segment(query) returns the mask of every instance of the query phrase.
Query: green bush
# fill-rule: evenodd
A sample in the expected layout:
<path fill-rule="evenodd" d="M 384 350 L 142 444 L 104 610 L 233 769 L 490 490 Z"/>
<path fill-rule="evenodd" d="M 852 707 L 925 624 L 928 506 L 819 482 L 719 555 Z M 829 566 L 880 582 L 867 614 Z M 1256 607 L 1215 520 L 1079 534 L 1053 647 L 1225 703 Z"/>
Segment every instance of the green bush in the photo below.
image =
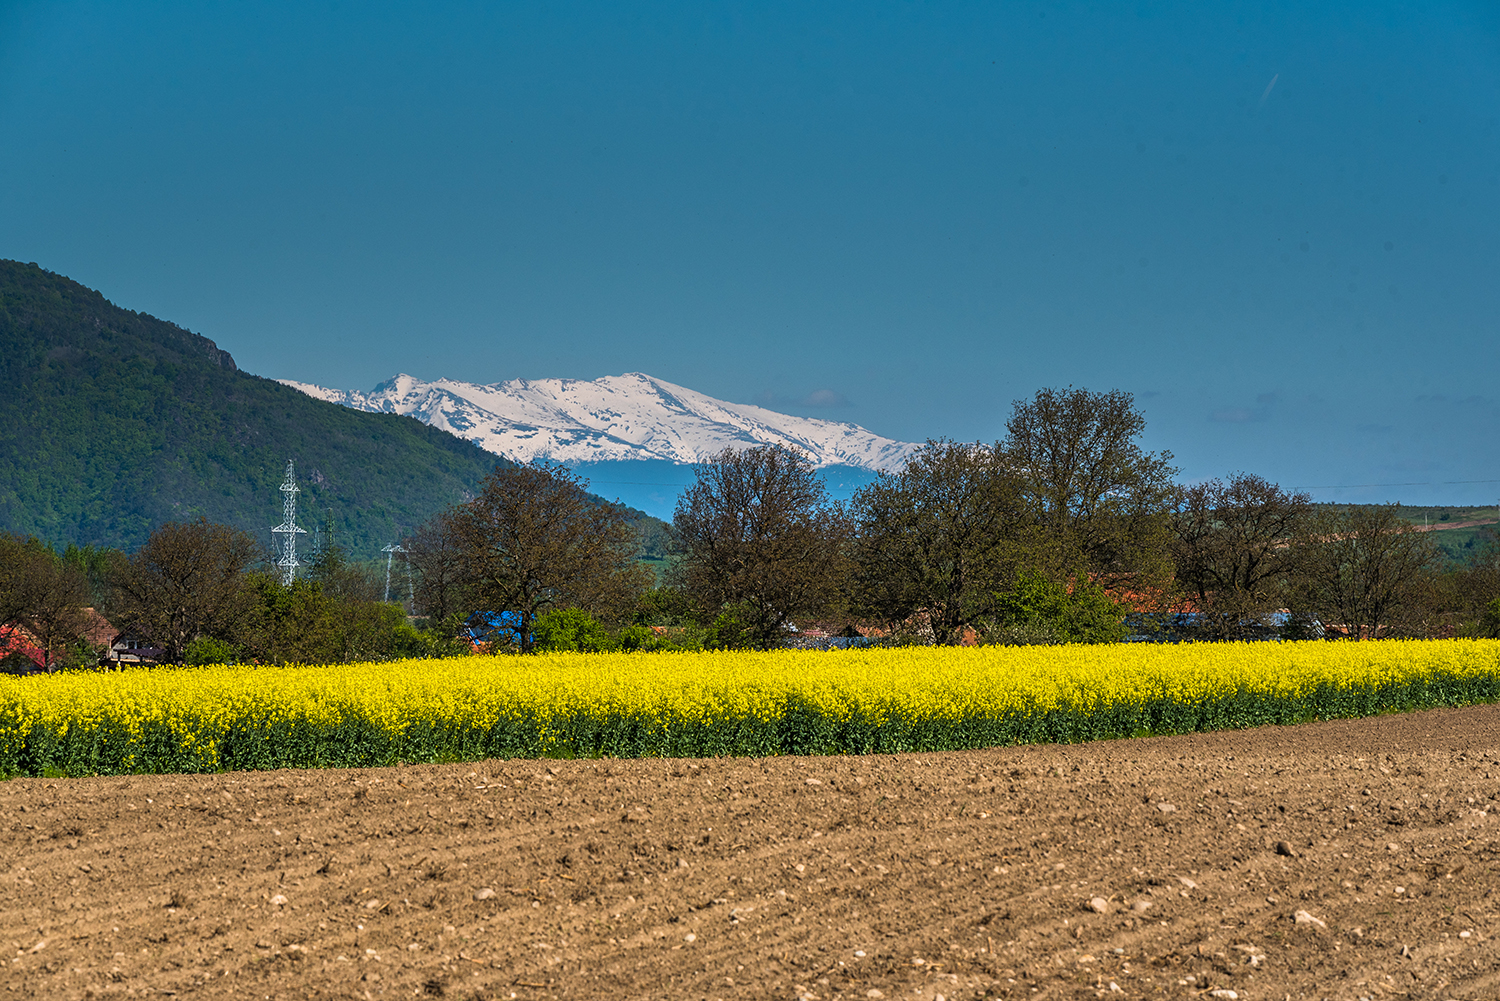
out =
<path fill-rule="evenodd" d="M 731 650 L 748 649 L 754 646 L 755 642 L 749 625 L 753 620 L 750 609 L 742 602 L 726 607 L 715 619 L 707 631 L 704 644 L 705 649 Z"/>
<path fill-rule="evenodd" d="M 602 652 L 613 648 L 614 644 L 606 627 L 584 610 L 573 608 L 551 610 L 539 617 L 533 625 L 534 647 L 535 652 Z"/>
<path fill-rule="evenodd" d="M 1065 583 L 1048 579 L 1033 569 L 1022 570 L 1011 590 L 995 595 L 995 614 L 992 626 L 986 632 L 986 642 L 1013 644 L 1038 643 L 1107 643 L 1123 641 L 1128 634 L 1122 610 L 1099 585 L 1080 575 Z"/>
<path fill-rule="evenodd" d="M 201 636 L 191 641 L 187 646 L 184 653 L 184 662 L 190 666 L 199 666 L 217 664 L 238 664 L 244 659 L 241 653 L 234 645 L 223 640 L 208 636 Z"/>
<path fill-rule="evenodd" d="M 1480 620 L 1478 635 L 1487 638 L 1500 638 L 1500 598 L 1496 598 L 1486 605 Z"/>

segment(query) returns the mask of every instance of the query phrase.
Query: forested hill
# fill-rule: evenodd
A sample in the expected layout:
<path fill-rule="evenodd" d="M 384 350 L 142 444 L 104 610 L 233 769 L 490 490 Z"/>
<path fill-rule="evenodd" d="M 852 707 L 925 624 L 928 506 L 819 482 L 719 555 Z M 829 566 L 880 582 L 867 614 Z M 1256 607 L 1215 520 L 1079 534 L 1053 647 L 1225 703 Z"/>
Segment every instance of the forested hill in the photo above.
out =
<path fill-rule="evenodd" d="M 201 517 L 247 529 L 270 544 L 269 528 L 281 521 L 281 483 L 288 458 L 297 463 L 300 521 L 310 529 L 331 516 L 337 541 L 358 558 L 369 559 L 443 507 L 470 495 L 497 461 L 495 455 L 410 417 L 360 412 L 316 400 L 277 382 L 240 372 L 227 351 L 175 324 L 115 306 L 97 292 L 31 264 L 0 260 L 0 493 L 0 529 L 37 536 L 50 542 L 107 545 L 132 550 L 161 522 Z"/>

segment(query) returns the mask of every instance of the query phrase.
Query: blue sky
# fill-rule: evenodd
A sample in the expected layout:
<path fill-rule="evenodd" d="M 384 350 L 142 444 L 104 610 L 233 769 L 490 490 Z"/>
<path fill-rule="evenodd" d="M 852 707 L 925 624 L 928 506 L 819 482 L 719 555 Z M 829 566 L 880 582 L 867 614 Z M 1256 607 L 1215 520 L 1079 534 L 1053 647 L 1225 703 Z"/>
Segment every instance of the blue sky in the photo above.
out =
<path fill-rule="evenodd" d="M 894 438 L 996 439 L 1014 401 L 1047 384 L 1134 391 L 1149 422 L 1148 446 L 1171 449 L 1189 480 L 1249 469 L 1324 499 L 1493 504 L 1500 491 L 1500 13 L 1492 2 L 1397 4 L 726 4 L 32 3 L 0 2 L 0 256 L 31 261 L 215 339 L 254 373 L 364 389 L 398 372 L 481 381 L 646 372 L 726 399 L 859 423 Z"/>

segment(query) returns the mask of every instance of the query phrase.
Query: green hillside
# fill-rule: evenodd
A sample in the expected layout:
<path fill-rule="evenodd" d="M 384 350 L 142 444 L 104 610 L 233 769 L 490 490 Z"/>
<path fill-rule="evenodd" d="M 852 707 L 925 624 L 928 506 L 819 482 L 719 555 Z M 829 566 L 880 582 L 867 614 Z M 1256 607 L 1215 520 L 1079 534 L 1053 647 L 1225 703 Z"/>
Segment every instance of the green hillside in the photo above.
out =
<path fill-rule="evenodd" d="M 1500 510 L 1493 506 L 1468 506 L 1446 505 L 1403 507 L 1403 515 L 1410 523 L 1428 525 L 1435 531 L 1438 548 L 1446 560 L 1455 564 L 1465 564 L 1485 553 L 1496 532 L 1500 516 Z"/>
<path fill-rule="evenodd" d="M 302 522 L 309 527 L 331 516 L 339 544 L 365 560 L 443 507 L 468 496 L 498 460 L 478 447 L 410 417 L 362 413 L 319 401 L 267 379 L 243 373 L 212 341 L 157 318 L 115 306 L 97 292 L 31 264 L 0 260 L 0 364 L 6 391 L 0 398 L 0 529 L 39 536 L 47 541 L 135 548 L 162 522 L 203 517 L 253 531 L 270 545 L 269 528 L 281 520 L 280 484 L 288 458 L 296 462 Z"/>

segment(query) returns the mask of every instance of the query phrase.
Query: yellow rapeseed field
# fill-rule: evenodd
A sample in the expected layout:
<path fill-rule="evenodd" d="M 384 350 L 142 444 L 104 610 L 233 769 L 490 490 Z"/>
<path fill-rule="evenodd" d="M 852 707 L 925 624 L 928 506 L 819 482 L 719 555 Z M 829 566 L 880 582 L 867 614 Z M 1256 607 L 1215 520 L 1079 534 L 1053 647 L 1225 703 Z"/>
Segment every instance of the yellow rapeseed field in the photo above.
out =
<path fill-rule="evenodd" d="M 867 650 L 505 656 L 327 666 L 181 668 L 0 679 L 0 772 L 7 774 L 84 774 L 363 765 L 523 756 L 685 756 L 933 750 L 1240 727 L 1489 701 L 1500 698 L 1500 640 L 885 649 Z"/>

